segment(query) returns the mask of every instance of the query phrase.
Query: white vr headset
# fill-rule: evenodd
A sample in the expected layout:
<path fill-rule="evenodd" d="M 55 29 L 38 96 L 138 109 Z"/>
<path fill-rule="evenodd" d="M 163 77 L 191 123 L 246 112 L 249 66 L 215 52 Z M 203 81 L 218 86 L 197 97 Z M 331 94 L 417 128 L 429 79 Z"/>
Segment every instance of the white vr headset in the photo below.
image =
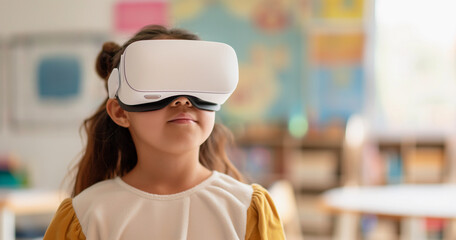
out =
<path fill-rule="evenodd" d="M 239 74 L 237 57 L 233 48 L 224 43 L 193 40 L 176 40 L 146 40 L 134 42 L 127 47 L 122 55 L 118 68 L 114 68 L 108 79 L 108 88 L 109 98 L 117 98 L 121 107 L 127 111 L 136 112 L 157 110 L 166 106 L 176 98 L 180 96 L 185 96 L 192 102 L 193 106 L 203 110 L 216 111 L 220 109 L 220 105 L 226 101 L 236 88 Z"/>

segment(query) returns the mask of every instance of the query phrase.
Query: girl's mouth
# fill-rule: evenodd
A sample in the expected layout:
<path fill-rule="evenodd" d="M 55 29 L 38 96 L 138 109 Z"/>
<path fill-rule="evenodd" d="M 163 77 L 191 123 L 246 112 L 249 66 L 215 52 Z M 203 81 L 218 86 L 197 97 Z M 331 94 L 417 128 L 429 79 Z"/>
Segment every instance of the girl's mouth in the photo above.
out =
<path fill-rule="evenodd" d="M 193 123 L 197 121 L 191 116 L 188 114 L 182 113 L 180 114 L 168 121 L 169 122 L 183 124 Z"/>

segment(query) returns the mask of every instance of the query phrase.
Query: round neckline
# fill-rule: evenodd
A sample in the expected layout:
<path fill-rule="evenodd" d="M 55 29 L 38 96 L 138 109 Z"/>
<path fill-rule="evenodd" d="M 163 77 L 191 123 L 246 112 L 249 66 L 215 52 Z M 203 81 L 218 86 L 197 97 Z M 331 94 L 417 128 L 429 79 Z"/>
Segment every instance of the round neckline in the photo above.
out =
<path fill-rule="evenodd" d="M 147 192 L 134 187 L 130 185 L 121 179 L 120 175 L 114 179 L 120 186 L 129 191 L 144 198 L 156 200 L 173 200 L 182 198 L 186 197 L 190 195 L 196 191 L 204 187 L 214 180 L 218 175 L 217 171 L 213 170 L 211 175 L 209 177 L 193 187 L 178 193 L 170 194 L 156 194 Z"/>

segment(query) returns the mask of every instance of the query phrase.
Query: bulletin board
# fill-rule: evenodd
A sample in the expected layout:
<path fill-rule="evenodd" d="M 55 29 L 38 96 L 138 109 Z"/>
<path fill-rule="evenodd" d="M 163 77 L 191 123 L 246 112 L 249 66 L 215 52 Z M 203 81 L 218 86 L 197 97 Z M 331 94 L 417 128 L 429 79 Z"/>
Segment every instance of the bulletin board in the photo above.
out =
<path fill-rule="evenodd" d="M 20 35 L 10 40 L 8 44 L 8 54 L 9 58 L 7 91 L 9 105 L 8 114 L 12 126 L 16 129 L 41 129 L 50 126 L 60 126 L 64 127 L 70 124 L 82 123 L 82 119 L 86 118 L 101 102 L 107 93 L 103 93 L 103 83 L 95 73 L 95 60 L 105 38 L 102 34 L 80 33 L 60 33 L 54 34 Z"/>

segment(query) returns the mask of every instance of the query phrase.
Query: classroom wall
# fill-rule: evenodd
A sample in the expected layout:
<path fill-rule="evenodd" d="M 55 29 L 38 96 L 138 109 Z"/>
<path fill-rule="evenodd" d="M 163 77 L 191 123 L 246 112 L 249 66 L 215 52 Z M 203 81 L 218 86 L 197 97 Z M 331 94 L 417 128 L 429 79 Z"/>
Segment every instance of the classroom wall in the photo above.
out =
<path fill-rule="evenodd" d="M 42 129 L 38 127 L 32 131 L 18 131 L 13 128 L 14 122 L 7 118 L 7 112 L 11 111 L 7 96 L 7 75 L 5 69 L 0 69 L 0 75 L 0 155 L 14 155 L 28 170 L 30 183 L 33 187 L 57 189 L 61 187 L 65 176 L 67 172 L 61 170 L 69 168 L 70 164 L 74 162 L 82 148 L 82 140 L 79 133 L 79 124 L 68 124 L 64 128 Z M 0 0 L 0 42 L 8 41 L 18 35 L 26 33 L 59 32 L 92 32 L 109 33 L 112 27 L 111 20 L 113 0 L 99 0 L 59 1 L 45 0 L 35 1 L 17 0 L 13 1 Z M 1 60 L 7 62 L 8 58 Z M 4 46 L 1 51 L 5 50 Z"/>
<path fill-rule="evenodd" d="M 238 54 L 240 66 L 240 83 L 235 93 L 218 114 L 225 125 L 243 130 L 250 127 L 276 125 L 296 137 L 302 137 L 308 132 L 318 133 L 330 129 L 328 134 L 340 136 L 343 132 L 344 124 L 350 115 L 362 110 L 364 81 L 362 67 L 364 43 L 363 16 L 363 0 L 355 0 L 348 10 L 342 1 L 332 5 L 324 1 L 314 1 L 310 5 L 300 1 L 276 1 L 277 7 L 271 8 L 259 0 L 243 5 L 233 1 L 220 0 L 210 1 L 176 1 L 157 1 L 165 4 L 169 15 L 169 24 L 187 29 L 198 34 L 202 39 L 225 42 L 233 46 Z M 1 69 L 0 138 L 0 155 L 15 154 L 22 163 L 28 167 L 32 186 L 56 188 L 60 186 L 70 164 L 77 160 L 83 142 L 78 131 L 84 115 L 80 113 L 81 119 L 75 119 L 73 124 L 60 127 L 45 128 L 40 126 L 25 130 L 16 128 L 10 118 L 12 109 L 11 97 L 5 96 L 12 93 L 7 69 Z M 67 32 L 74 33 L 94 32 L 104 34 L 109 38 L 122 38 L 119 33 L 114 31 L 113 5 L 118 2 L 131 3 L 136 1 L 99 0 L 95 1 L 60 2 L 48 0 L 33 2 L 23 0 L 13 1 L 0 0 L 0 46 L 5 46 L 23 34 Z M 10 59 L 3 57 L 0 63 L 7 63 Z M 87 67 L 93 75 L 92 65 Z M 88 58 L 87 62 L 93 63 L 94 59 Z M 96 43 L 97 51 L 101 43 Z"/>

